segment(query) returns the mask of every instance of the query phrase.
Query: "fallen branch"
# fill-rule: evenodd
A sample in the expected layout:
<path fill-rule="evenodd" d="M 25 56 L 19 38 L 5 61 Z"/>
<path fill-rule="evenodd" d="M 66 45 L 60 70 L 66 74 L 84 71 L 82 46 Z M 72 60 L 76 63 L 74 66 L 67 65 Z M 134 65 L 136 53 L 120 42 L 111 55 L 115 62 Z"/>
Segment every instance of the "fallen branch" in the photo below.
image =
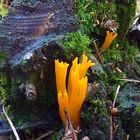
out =
<path fill-rule="evenodd" d="M 120 85 L 118 85 L 114 99 L 112 107 L 113 109 L 115 106 L 115 105 L 117 98 L 120 88 Z"/>
<path fill-rule="evenodd" d="M 112 104 L 111 112 L 110 121 L 110 140 L 113 140 L 113 136 L 116 132 L 118 127 L 118 124 L 117 126 L 114 122 L 113 124 L 113 119 L 114 117 L 112 113 L 112 111 L 115 107 L 116 110 L 115 106 L 118 94 L 120 89 L 120 85 L 118 85 L 114 99 L 113 103 Z M 114 128 L 115 128 L 115 129 L 114 130 Z"/>
<path fill-rule="evenodd" d="M 110 119 L 110 140 L 113 140 L 113 119 L 111 114 Z"/>
<path fill-rule="evenodd" d="M 38 138 L 35 140 L 40 140 L 44 138 L 49 136 L 50 135 L 54 133 L 54 131 L 50 131 L 42 135 Z"/>
<path fill-rule="evenodd" d="M 118 79 L 122 81 L 131 82 L 140 83 L 140 81 L 139 80 L 129 79 Z"/>
<path fill-rule="evenodd" d="M 2 108 L 3 110 L 3 112 L 10 126 L 13 131 L 14 134 L 16 138 L 16 140 L 20 140 L 20 139 L 15 127 L 14 126 L 12 122 L 8 116 L 5 110 L 4 104 Z"/>
<path fill-rule="evenodd" d="M 129 136 L 130 137 L 128 134 L 126 140 L 129 140 Z"/>
<path fill-rule="evenodd" d="M 95 41 L 93 41 L 93 46 L 95 50 L 97 57 L 98 61 L 102 64 L 103 64 L 103 62 L 100 54 Z"/>

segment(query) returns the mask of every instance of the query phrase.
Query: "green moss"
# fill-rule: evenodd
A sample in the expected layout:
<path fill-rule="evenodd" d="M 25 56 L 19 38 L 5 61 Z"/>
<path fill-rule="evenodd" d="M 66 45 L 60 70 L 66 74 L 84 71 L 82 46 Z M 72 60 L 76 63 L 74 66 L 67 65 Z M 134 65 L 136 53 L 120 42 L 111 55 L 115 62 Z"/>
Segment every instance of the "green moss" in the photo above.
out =
<path fill-rule="evenodd" d="M 1 73 L 0 74 L 0 97 L 1 99 L 6 100 L 7 96 L 6 95 L 6 88 L 7 80 L 5 75 Z"/>
<path fill-rule="evenodd" d="M 121 61 L 122 61 L 121 51 L 116 47 L 117 46 L 112 44 L 110 48 L 103 54 L 102 53 L 102 58 L 104 63 L 112 63 L 116 64 L 120 62 Z"/>
<path fill-rule="evenodd" d="M 82 32 L 83 33 L 90 34 L 91 32 L 95 32 L 99 33 L 99 28 L 95 25 L 99 25 L 96 23 L 100 23 L 105 21 L 103 20 L 112 19 L 116 19 L 116 13 L 115 15 L 116 10 L 116 6 L 114 0 L 111 2 L 107 2 L 106 0 L 102 0 L 102 2 L 96 2 L 93 0 L 77 0 L 77 17 L 80 21 L 80 29 Z"/>
<path fill-rule="evenodd" d="M 30 118 L 32 117 L 34 113 L 33 110 L 34 104 L 31 103 L 27 101 L 24 97 L 24 95 L 20 94 L 19 94 L 18 90 L 17 90 L 20 83 L 24 83 L 25 81 L 22 79 L 19 80 L 17 77 L 17 79 L 13 79 L 11 74 L 9 73 L 0 72 L 0 100 L 2 99 L 4 102 L 6 109 L 7 112 L 11 119 L 14 119 L 17 125 L 20 122 L 25 122 Z"/>
<path fill-rule="evenodd" d="M 0 84 L 1 82 L 0 87 L 0 98 L 4 100 L 2 101 L 4 101 L 6 105 L 13 103 L 15 101 L 16 97 L 15 90 L 16 92 L 16 83 L 11 81 L 8 76 L 8 75 L 2 72 L 0 72 Z"/>
<path fill-rule="evenodd" d="M 0 16 L 4 17 L 5 16 L 6 16 L 8 12 L 8 8 L 3 6 L 2 5 L 0 2 Z"/>
<path fill-rule="evenodd" d="M 138 48 L 133 45 L 130 45 L 127 40 L 123 40 L 119 38 L 120 39 L 118 39 L 112 43 L 110 47 L 108 48 L 106 52 L 102 54 L 102 58 L 104 63 L 113 63 L 115 65 L 122 67 L 121 65 L 127 64 L 131 62 L 131 63 L 135 63 L 135 58 L 136 54 L 140 53 L 139 52 Z"/>
<path fill-rule="evenodd" d="M 36 91 L 38 95 L 39 95 L 37 101 L 38 99 L 39 104 L 44 106 L 45 108 L 48 107 L 50 108 L 51 106 L 52 105 L 56 103 L 57 101 L 56 102 L 56 97 L 54 93 L 56 92 L 55 89 L 54 85 L 55 81 L 50 81 L 50 84 L 49 82 L 47 86 L 46 86 L 43 80 L 39 79 L 40 78 L 36 76 L 38 75 L 32 75 L 33 80 L 32 78 L 32 80 L 36 88 Z"/>
<path fill-rule="evenodd" d="M 125 52 L 121 54 L 124 56 L 123 59 L 125 63 L 132 62 L 130 63 L 135 63 L 135 58 L 136 54 L 140 53 L 139 52 L 138 48 L 134 47 L 136 46 L 129 45 L 128 43 L 126 44 L 125 42 L 124 46 L 123 50 L 124 49 L 123 51 Z"/>
<path fill-rule="evenodd" d="M 7 54 L 5 54 L 5 53 L 0 51 L 0 67 L 2 67 L 5 63 Z"/>
<path fill-rule="evenodd" d="M 92 0 L 77 0 L 76 3 L 77 8 L 77 12 L 76 16 L 79 22 L 79 28 L 77 32 L 72 33 L 68 34 L 64 40 L 62 42 L 62 46 L 64 46 L 65 54 L 68 59 L 70 59 L 76 56 L 80 56 L 82 53 L 86 53 L 86 55 L 89 55 L 91 51 L 91 50 L 89 47 L 89 46 L 93 39 L 95 38 L 91 35 L 95 33 L 96 35 L 97 36 L 102 34 L 101 28 L 101 24 L 105 22 L 106 20 L 111 19 L 116 19 L 117 17 L 115 13 L 116 9 L 116 6 L 114 1 L 111 2 L 111 3 L 104 0 L 101 2 L 96 2 Z"/>
<path fill-rule="evenodd" d="M 119 32 L 119 37 L 121 38 L 125 37 L 125 36 L 132 21 L 135 15 L 136 7 L 136 0 L 130 0 L 128 4 L 124 3 L 125 2 L 120 2 L 117 4 L 116 5 L 116 9 L 117 9 L 116 11 L 119 25 L 118 34 Z"/>
<path fill-rule="evenodd" d="M 105 140 L 103 139 L 108 139 L 109 121 L 109 113 L 107 108 L 106 107 L 106 98 L 104 93 L 99 92 L 95 94 L 92 90 L 92 93 L 88 95 L 87 99 L 87 103 L 83 105 L 83 109 L 81 113 L 81 124 L 83 127 L 83 133 L 81 134 L 83 138 L 86 135 L 90 137 L 91 138 L 96 139 L 100 139 Z"/>
<path fill-rule="evenodd" d="M 87 56 L 88 55 L 92 52 L 91 51 L 88 47 L 90 43 L 90 38 L 86 35 L 84 35 L 78 32 L 73 32 L 75 33 L 71 33 L 66 36 L 66 38 L 62 41 L 63 47 L 65 51 L 65 55 L 67 58 L 68 59 L 74 58 L 75 56 L 79 56 L 83 54 L 84 52 Z"/>

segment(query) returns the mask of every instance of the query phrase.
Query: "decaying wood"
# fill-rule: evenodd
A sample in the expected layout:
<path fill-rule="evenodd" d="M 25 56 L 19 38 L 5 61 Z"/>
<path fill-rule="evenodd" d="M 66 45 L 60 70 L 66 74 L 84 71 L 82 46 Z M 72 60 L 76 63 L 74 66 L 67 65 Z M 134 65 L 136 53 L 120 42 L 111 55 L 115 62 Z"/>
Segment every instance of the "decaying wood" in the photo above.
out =
<path fill-rule="evenodd" d="M 1 51 L 8 54 L 7 56 L 11 63 L 15 65 L 19 64 L 26 55 L 48 44 L 52 41 L 57 41 L 61 39 L 64 35 L 65 33 L 70 32 L 71 32 L 77 29 L 77 24 L 74 17 L 75 13 L 75 0 L 62 0 L 48 1 L 48 0 L 43 2 L 40 0 L 35 0 L 31 6 L 32 0 L 30 0 L 26 2 L 23 0 L 17 0 L 12 3 L 12 4 L 6 17 L 3 18 L 0 24 L 0 51 Z"/>

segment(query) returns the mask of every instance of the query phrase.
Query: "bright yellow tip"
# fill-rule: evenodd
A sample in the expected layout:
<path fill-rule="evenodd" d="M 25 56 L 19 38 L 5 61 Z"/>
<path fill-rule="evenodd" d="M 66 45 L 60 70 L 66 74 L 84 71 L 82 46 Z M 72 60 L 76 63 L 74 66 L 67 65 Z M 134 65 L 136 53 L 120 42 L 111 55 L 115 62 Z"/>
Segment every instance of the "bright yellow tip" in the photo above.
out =
<path fill-rule="evenodd" d="M 117 37 L 117 33 L 107 31 L 106 33 L 106 37 L 104 42 L 102 46 L 102 50 L 103 52 L 106 51 L 107 48 L 109 48 L 114 39 Z"/>
<path fill-rule="evenodd" d="M 69 64 L 61 62 L 60 62 L 57 60 L 55 60 L 55 70 L 56 78 L 57 88 L 57 92 L 62 91 L 60 92 L 64 92 L 66 89 L 66 81 L 67 69 L 69 65 Z"/>
<path fill-rule="evenodd" d="M 79 73 L 80 79 L 85 75 L 89 67 L 94 66 L 94 62 L 93 64 L 90 59 L 89 61 L 88 58 L 85 54 L 81 56 L 83 57 L 81 58 L 83 58 L 81 63 L 79 65 Z"/>

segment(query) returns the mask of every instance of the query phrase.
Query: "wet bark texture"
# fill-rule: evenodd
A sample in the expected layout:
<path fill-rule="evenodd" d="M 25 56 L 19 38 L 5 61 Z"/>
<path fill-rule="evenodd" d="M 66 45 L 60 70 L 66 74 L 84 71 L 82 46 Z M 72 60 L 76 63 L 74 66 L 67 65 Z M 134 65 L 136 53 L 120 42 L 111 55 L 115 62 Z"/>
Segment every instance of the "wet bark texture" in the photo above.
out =
<path fill-rule="evenodd" d="M 7 53 L 8 53 L 8 58 L 12 64 L 16 65 L 20 63 L 27 53 L 31 53 L 36 49 L 40 48 L 44 45 L 49 43 L 49 42 L 61 39 L 66 32 L 70 32 L 75 30 L 77 27 L 74 17 L 75 13 L 75 4 L 74 0 L 45 0 L 47 1 L 39 0 L 32 0 L 28 1 L 22 0 L 15 0 L 11 5 L 11 7 L 7 16 L 3 18 L 1 23 L 0 24 L 0 51 Z"/>

